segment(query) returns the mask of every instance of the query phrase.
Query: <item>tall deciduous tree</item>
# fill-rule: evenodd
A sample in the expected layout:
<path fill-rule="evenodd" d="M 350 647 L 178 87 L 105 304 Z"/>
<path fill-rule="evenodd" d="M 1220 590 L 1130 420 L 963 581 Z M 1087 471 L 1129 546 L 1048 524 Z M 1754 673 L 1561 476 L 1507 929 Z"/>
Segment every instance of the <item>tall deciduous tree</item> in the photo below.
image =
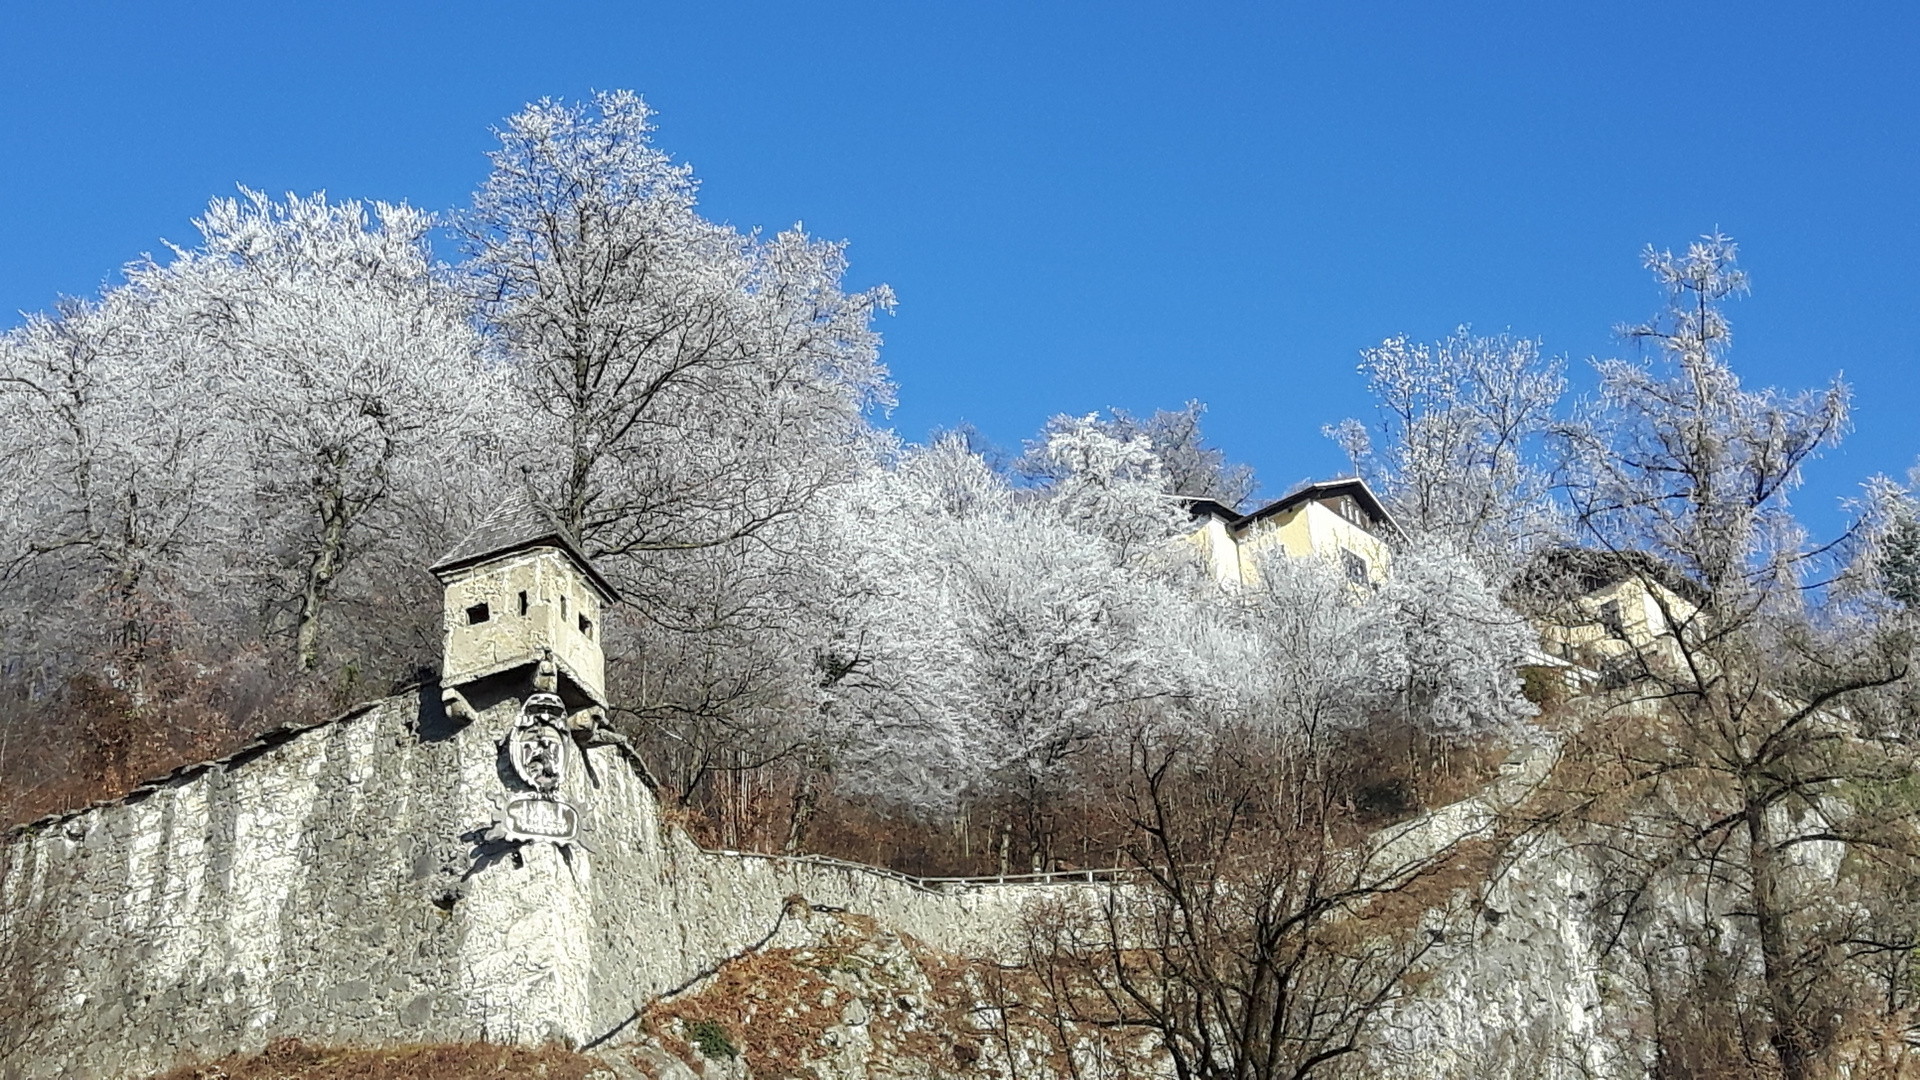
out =
<path fill-rule="evenodd" d="M 1121 846 L 1126 884 L 1089 903 L 1037 904 L 1029 910 L 1025 945 L 1038 990 L 1022 1003 L 1066 1032 L 1075 1026 L 1151 1039 L 1170 1074 L 1183 1080 L 1298 1080 L 1340 1074 L 1364 1051 L 1382 1014 L 1413 987 L 1421 959 L 1445 936 L 1447 884 L 1420 894 L 1436 872 L 1464 859 L 1458 836 L 1416 850 L 1382 847 L 1372 840 L 1328 776 L 1264 732 L 1227 727 L 1204 741 L 1148 730 L 1135 737 L 1112 796 L 1127 826 Z M 1076 1068 L 1089 1040 L 1066 1037 L 1056 1051 Z"/>
<path fill-rule="evenodd" d="M 819 582 L 818 512 L 830 487 L 851 478 L 874 448 L 865 413 L 892 401 L 871 321 L 893 303 L 889 290 L 846 291 L 844 246 L 815 240 L 795 228 L 767 238 L 702 219 L 691 172 L 652 145 L 649 109 L 631 93 L 603 93 L 582 104 L 538 103 L 507 120 L 487 180 L 461 224 L 469 257 L 465 269 L 502 356 L 519 387 L 516 458 L 534 484 L 632 602 L 619 613 L 628 647 L 613 657 L 613 675 L 632 711 L 689 782 L 785 756 L 804 742 L 791 728 L 811 693 L 804 643 Z"/>
<path fill-rule="evenodd" d="M 204 242 L 163 264 L 149 262 L 129 269 L 129 287 L 149 299 L 195 373 L 216 391 L 212 407 L 227 419 L 251 469 L 252 505 L 231 508 L 250 520 L 290 625 L 297 667 L 312 670 L 318 659 L 323 612 L 348 564 L 379 542 L 397 539 L 398 502 L 429 502 L 477 466 L 497 468 L 502 381 L 481 356 L 464 307 L 434 268 L 429 245 L 432 217 L 408 207 L 291 197 L 281 205 L 248 190 L 241 199 L 216 200 L 199 222 Z"/>
<path fill-rule="evenodd" d="M 1382 445 L 1375 445 L 1365 425 L 1352 419 L 1327 430 L 1348 452 L 1356 467 L 1382 492 L 1403 528 L 1461 549 L 1502 578 L 1519 566 L 1528 554 L 1559 534 L 1550 496 L 1550 473 L 1540 465 L 1542 444 L 1557 421 L 1556 409 L 1565 387 L 1561 360 L 1540 355 L 1538 342 L 1513 336 L 1477 337 L 1464 328 L 1434 345 L 1397 337 L 1364 352 L 1361 368 L 1376 399 Z"/>
<path fill-rule="evenodd" d="M 631 93 L 606 93 L 581 106 L 542 101 L 509 119 L 490 175 L 463 224 L 471 259 L 467 269 L 529 404 L 527 460 L 565 522 L 598 556 L 627 557 L 728 544 L 764 534 L 801 511 L 821 486 L 845 475 L 864 428 L 863 410 L 891 400 L 870 320 L 892 303 L 889 291 L 843 292 L 843 247 L 812 240 L 796 229 L 768 239 L 707 221 L 696 212 L 692 173 L 651 144 L 648 107 Z"/>
<path fill-rule="evenodd" d="M 850 787 L 895 796 L 926 809 L 944 809 L 956 798 L 1009 798 L 1018 805 L 1024 857 L 1046 861 L 1048 808 L 1075 752 L 1110 729 L 1120 705 L 1160 692 L 1167 670 L 1155 653 L 1155 629 L 1166 599 L 1127 552 L 1148 528 L 1164 538 L 1168 520 L 1151 457 L 1136 459 L 1126 446 L 1095 430 L 1079 429 L 1064 437 L 1076 458 L 1051 500 L 1022 499 L 955 438 L 907 454 L 895 470 L 878 471 L 847 493 L 840 512 L 851 582 L 834 668 L 845 673 L 826 688 L 846 733 L 842 758 Z"/>
<path fill-rule="evenodd" d="M 154 638 L 174 631 L 189 598 L 219 598 L 237 527 L 229 515 L 243 477 L 233 465 L 231 434 L 195 371 L 161 341 L 152 303 L 128 289 L 115 289 L 98 303 L 66 302 L 51 316 L 35 316 L 0 342 L 0 437 L 13 473 L 4 520 L 10 646 L 59 667 L 80 658 L 119 664 L 135 679 L 139 658 Z"/>
<path fill-rule="evenodd" d="M 1745 389 L 1725 359 L 1731 335 L 1721 304 L 1747 288 L 1730 240 L 1715 234 L 1678 255 L 1650 250 L 1645 260 L 1669 298 L 1661 316 L 1624 332 L 1656 349 L 1653 362 L 1603 361 L 1598 411 L 1566 429 L 1575 523 L 1588 543 L 1621 554 L 1658 610 L 1651 639 L 1622 636 L 1617 710 L 1589 726 L 1561 774 L 1577 794 L 1578 818 L 1622 858 L 1607 905 L 1617 940 L 1641 944 L 1648 992 L 1660 1001 L 1703 992 L 1729 1009 L 1750 1010 L 1760 1037 L 1735 1053 L 1766 1053 L 1791 1080 L 1820 1075 L 1826 1055 L 1858 1019 L 1849 983 L 1850 895 L 1867 888 L 1870 867 L 1907 864 L 1914 852 L 1907 786 L 1914 760 L 1889 713 L 1911 670 L 1912 629 L 1900 607 L 1873 601 L 1880 588 L 1808 543 L 1786 502 L 1808 458 L 1837 440 L 1848 417 L 1845 386 L 1794 395 Z M 1679 1054 L 1684 1037 L 1658 1049 Z"/>

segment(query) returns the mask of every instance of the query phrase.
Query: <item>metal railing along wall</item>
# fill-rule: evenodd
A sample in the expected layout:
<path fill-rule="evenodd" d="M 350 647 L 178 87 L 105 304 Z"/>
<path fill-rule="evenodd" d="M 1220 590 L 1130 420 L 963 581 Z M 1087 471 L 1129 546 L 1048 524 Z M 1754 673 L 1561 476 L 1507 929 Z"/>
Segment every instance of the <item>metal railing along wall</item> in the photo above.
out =
<path fill-rule="evenodd" d="M 1016 884 L 1051 885 L 1104 883 L 1121 882 L 1136 873 L 1130 868 L 1104 868 L 958 877 L 919 877 L 882 867 L 817 855 L 787 855 L 720 849 L 701 849 L 710 854 L 740 859 L 755 859 L 792 864 L 820 866 L 893 879 L 920 890 L 935 893 L 950 892 L 971 887 Z"/>

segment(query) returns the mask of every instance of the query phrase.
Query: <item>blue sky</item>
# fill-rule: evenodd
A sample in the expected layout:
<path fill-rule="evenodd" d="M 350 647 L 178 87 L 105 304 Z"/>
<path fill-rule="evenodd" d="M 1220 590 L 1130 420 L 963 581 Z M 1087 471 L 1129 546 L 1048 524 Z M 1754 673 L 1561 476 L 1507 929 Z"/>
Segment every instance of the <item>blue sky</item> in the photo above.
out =
<path fill-rule="evenodd" d="M 1458 323 L 1534 336 L 1575 361 L 1621 351 L 1609 329 L 1658 305 L 1637 253 L 1719 227 L 1739 240 L 1755 293 L 1735 307 L 1736 361 L 1752 385 L 1812 386 L 1842 369 L 1856 390 L 1856 433 L 1815 469 L 1799 504 L 1818 526 L 1865 475 L 1904 472 L 1917 455 L 1920 334 L 1919 5 L 1528 4 L 592 4 L 0 4 L 0 326 L 65 294 L 90 294 L 126 259 L 193 236 L 190 218 L 235 185 L 457 207 L 483 176 L 491 126 L 529 99 L 631 87 L 659 109 L 660 145 L 697 168 L 709 217 L 850 240 L 855 284 L 892 283 L 902 304 L 881 326 L 902 401 L 891 420 L 909 439 L 964 421 L 1014 445 L 1054 413 L 1207 401 L 1213 438 L 1260 471 L 1268 495 L 1344 466 L 1319 426 L 1367 410 L 1356 352 L 1395 332 L 1436 339 Z"/>

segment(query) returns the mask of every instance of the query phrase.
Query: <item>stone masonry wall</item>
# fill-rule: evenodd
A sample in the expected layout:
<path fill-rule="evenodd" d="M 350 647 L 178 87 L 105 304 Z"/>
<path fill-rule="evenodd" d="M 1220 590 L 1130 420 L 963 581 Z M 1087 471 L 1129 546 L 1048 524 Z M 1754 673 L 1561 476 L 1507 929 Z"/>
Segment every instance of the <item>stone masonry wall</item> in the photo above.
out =
<path fill-rule="evenodd" d="M 0 1078 L 143 1076 L 189 1058 L 252 1050 L 279 1036 L 334 1043 L 473 1040 L 591 1042 L 619 1029 L 646 1001 L 687 985 L 756 943 L 798 944 L 806 920 L 782 918 L 791 898 L 863 915 L 945 953 L 1010 958 L 1022 907 L 1048 890 L 1105 890 L 1109 886 L 966 886 L 936 893 L 882 872 L 847 866 L 702 851 L 677 828 L 665 828 L 644 775 L 617 745 L 574 751 L 563 795 L 584 812 L 583 844 L 568 848 L 487 840 L 501 800 L 519 783 L 499 750 L 527 691 L 523 673 L 465 687 L 478 718 L 464 725 L 448 720 L 434 688 L 377 702 L 320 727 L 278 733 L 234 757 L 185 770 L 115 802 L 35 823 L 0 848 Z M 1375 1074 L 1392 1078 L 1633 1076 L 1635 1067 L 1598 1046 L 1599 964 L 1576 913 L 1591 886 L 1575 853 L 1553 843 L 1511 865 L 1468 926 L 1453 925 L 1416 989 L 1392 1008 L 1370 1056 Z M 1539 762 L 1492 790 L 1399 829 L 1382 854 L 1407 853 L 1490 829 L 1506 786 L 1531 783 Z"/>
<path fill-rule="evenodd" d="M 594 747 L 570 774 L 565 794 L 586 816 L 582 847 L 486 841 L 499 801 L 515 783 L 497 748 L 516 717 L 523 686 L 469 689 L 480 718 L 461 727 L 449 722 L 432 690 L 383 700 L 318 728 L 279 734 L 236 757 L 181 772 L 126 799 L 31 825 L 0 851 L 0 964 L 14 971 L 0 1078 L 139 1076 L 190 1057 L 253 1049 L 278 1036 L 362 1044 L 417 1040 L 588 1041 L 623 1023 L 648 998 L 684 984 L 771 932 L 791 896 L 870 915 L 935 947 L 984 955 L 997 951 L 1033 889 L 1005 886 L 935 894 L 888 876 L 838 867 L 705 853 L 676 829 L 662 830 L 653 792 L 617 746 Z"/>

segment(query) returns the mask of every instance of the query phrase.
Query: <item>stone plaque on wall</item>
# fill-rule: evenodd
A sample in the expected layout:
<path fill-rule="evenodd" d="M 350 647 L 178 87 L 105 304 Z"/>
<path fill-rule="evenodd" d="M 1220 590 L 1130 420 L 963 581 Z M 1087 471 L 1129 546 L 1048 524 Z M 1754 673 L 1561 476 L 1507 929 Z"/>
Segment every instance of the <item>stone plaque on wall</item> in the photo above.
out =
<path fill-rule="evenodd" d="M 579 814 L 570 804 L 557 797 L 538 795 L 521 795 L 511 799 L 504 808 L 503 832 L 506 839 L 570 844 L 578 840 Z"/>

